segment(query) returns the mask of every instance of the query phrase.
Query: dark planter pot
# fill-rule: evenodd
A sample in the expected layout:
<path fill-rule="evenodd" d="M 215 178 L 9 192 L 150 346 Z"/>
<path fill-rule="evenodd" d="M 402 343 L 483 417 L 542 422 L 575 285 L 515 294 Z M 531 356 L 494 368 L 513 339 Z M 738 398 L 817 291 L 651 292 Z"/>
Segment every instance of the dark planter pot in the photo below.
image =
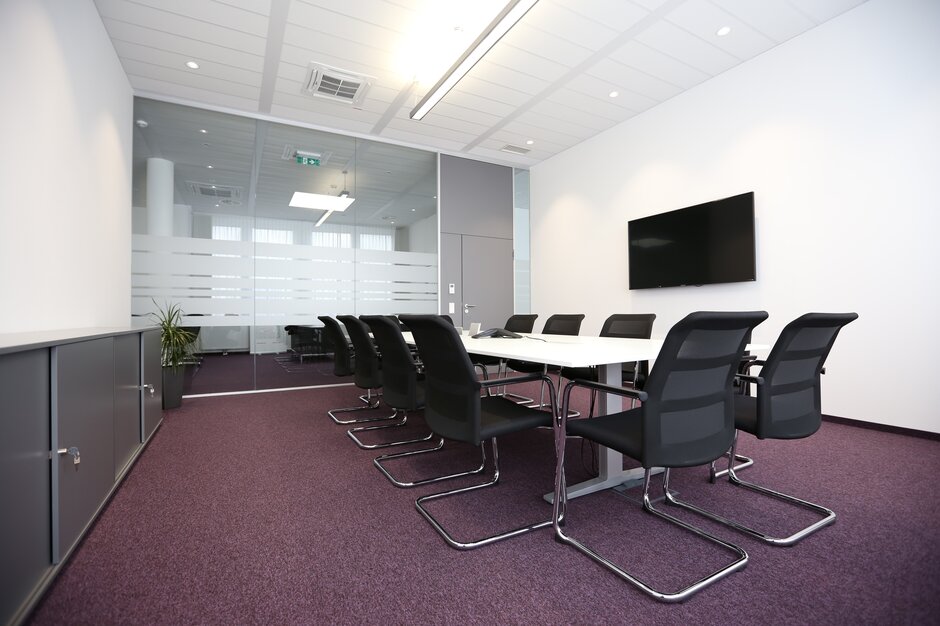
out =
<path fill-rule="evenodd" d="M 181 366 L 176 368 L 168 367 L 163 367 L 163 409 L 172 409 L 181 407 L 185 368 Z"/>

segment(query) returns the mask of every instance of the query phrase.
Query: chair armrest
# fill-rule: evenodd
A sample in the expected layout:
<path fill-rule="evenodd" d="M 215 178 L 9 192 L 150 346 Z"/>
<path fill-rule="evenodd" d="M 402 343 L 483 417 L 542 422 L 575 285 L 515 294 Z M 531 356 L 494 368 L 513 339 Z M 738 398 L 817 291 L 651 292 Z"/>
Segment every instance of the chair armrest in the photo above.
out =
<path fill-rule="evenodd" d="M 570 389 L 576 386 L 583 387 L 603 392 L 608 393 L 635 398 L 641 401 L 645 401 L 648 397 L 646 392 L 632 388 L 616 386 L 580 379 L 569 382 L 566 386 L 565 391 L 565 395 L 570 395 Z"/>
<path fill-rule="evenodd" d="M 759 385 L 764 385 L 764 378 L 760 376 L 754 376 L 743 374 L 736 374 L 735 376 L 737 380 L 744 382 L 753 383 Z"/>

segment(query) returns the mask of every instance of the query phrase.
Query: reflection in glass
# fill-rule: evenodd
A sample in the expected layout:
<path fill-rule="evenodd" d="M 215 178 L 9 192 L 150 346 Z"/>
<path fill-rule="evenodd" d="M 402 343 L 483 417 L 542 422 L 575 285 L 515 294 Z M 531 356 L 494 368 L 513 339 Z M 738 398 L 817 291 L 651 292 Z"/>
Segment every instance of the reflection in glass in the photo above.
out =
<path fill-rule="evenodd" d="M 437 154 L 285 125 L 137 98 L 134 119 L 147 119 L 147 128 L 135 128 L 134 167 L 132 315 L 144 322 L 153 300 L 180 303 L 188 325 L 201 328 L 196 348 L 203 357 L 188 378 L 187 394 L 308 385 L 334 381 L 317 315 L 424 313 L 437 311 Z M 354 199 L 346 210 L 327 211 L 289 206 L 292 195 L 299 192 Z"/>

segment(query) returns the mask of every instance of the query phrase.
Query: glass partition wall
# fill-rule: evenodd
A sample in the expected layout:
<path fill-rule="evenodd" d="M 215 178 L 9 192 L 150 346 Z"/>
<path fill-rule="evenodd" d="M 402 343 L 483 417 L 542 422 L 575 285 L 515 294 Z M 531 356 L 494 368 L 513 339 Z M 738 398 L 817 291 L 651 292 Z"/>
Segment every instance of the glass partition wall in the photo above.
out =
<path fill-rule="evenodd" d="M 331 382 L 332 363 L 317 315 L 435 313 L 438 309 L 437 157 L 435 153 L 140 98 L 135 99 L 133 198 L 132 315 L 142 325 L 157 305 L 180 304 L 186 325 L 197 335 L 191 366 L 187 368 L 184 393 L 193 394 L 303 386 Z"/>

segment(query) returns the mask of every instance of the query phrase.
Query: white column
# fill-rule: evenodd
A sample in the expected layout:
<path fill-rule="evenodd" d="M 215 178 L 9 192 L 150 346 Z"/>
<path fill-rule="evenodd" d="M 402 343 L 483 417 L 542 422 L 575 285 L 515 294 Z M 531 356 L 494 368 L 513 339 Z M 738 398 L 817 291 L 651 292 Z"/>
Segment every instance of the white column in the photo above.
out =
<path fill-rule="evenodd" d="M 159 158 L 147 158 L 147 231 L 148 235 L 173 236 L 174 199 L 174 163 L 168 160 Z"/>

